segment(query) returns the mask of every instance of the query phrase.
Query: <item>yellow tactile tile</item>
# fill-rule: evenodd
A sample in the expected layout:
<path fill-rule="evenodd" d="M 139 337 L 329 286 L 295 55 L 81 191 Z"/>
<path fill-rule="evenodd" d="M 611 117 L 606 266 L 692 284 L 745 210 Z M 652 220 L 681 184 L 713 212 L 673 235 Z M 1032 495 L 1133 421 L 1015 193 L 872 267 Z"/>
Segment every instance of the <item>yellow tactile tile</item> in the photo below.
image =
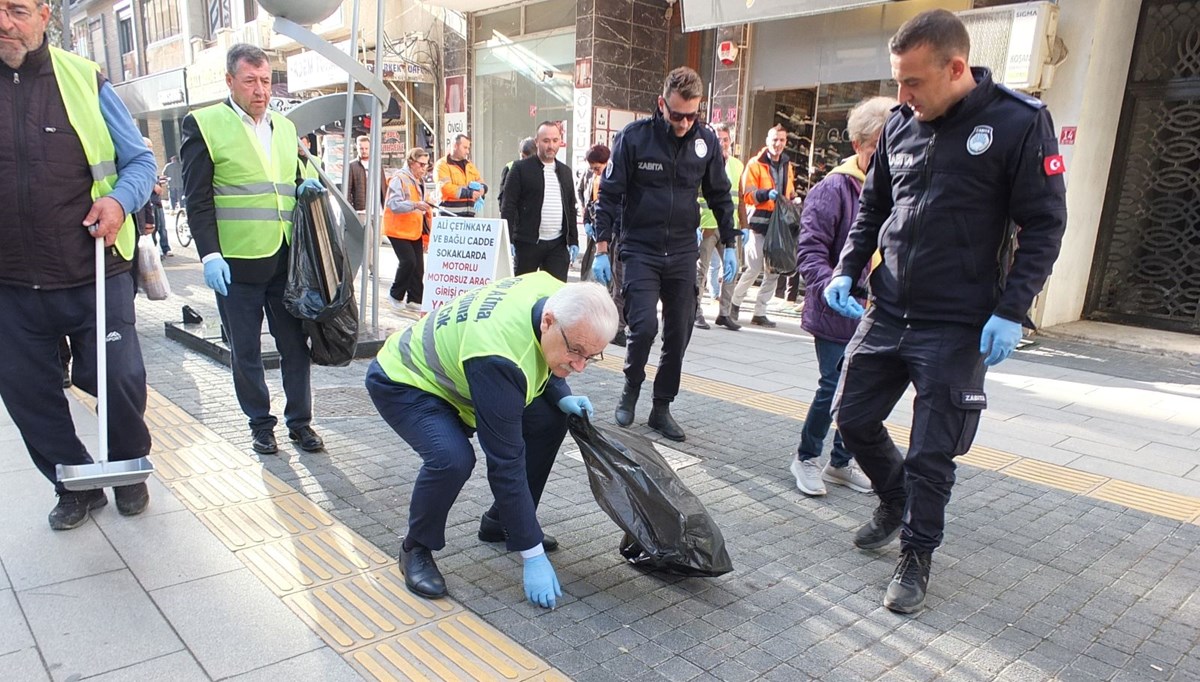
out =
<path fill-rule="evenodd" d="M 1023 458 L 994 449 L 982 446 L 974 446 L 967 453 L 956 458 L 958 463 L 964 463 L 995 471 L 999 471 Z"/>
<path fill-rule="evenodd" d="M 281 541 L 247 548 L 236 554 L 278 595 L 285 596 L 371 570 L 387 567 L 394 560 L 350 530 L 339 525 L 332 528 L 289 538 Z"/>
<path fill-rule="evenodd" d="M 168 428 L 151 428 L 153 442 L 156 450 L 172 451 L 202 444 L 228 443 L 209 428 L 193 422 Z"/>
<path fill-rule="evenodd" d="M 230 549 L 235 551 L 335 526 L 338 522 L 301 494 L 290 494 L 238 505 L 230 506 L 199 513 L 199 519 Z"/>
<path fill-rule="evenodd" d="M 162 428 L 169 428 L 189 424 L 195 424 L 195 420 L 188 414 L 175 405 L 149 408 L 145 411 L 144 417 L 148 427 L 152 430 Z"/>
<path fill-rule="evenodd" d="M 151 455 L 156 471 L 163 480 L 168 482 L 230 470 L 253 467 L 257 462 L 226 442 L 191 445 L 175 449 L 156 449 Z"/>
<path fill-rule="evenodd" d="M 463 611 L 461 606 L 449 599 L 427 600 L 412 595 L 405 587 L 403 575 L 394 563 L 389 568 L 359 575 L 285 597 L 285 602 L 336 650 L 343 652 L 367 645 Z"/>
<path fill-rule="evenodd" d="M 1088 494 L 1091 497 L 1115 503 L 1124 506 L 1181 521 L 1192 521 L 1200 517 L 1200 499 L 1166 492 L 1127 482 L 1114 480 L 1109 480 Z"/>
<path fill-rule="evenodd" d="M 260 466 L 231 470 L 205 476 L 176 480 L 168 484 L 189 508 L 198 512 L 293 493 L 293 489 L 280 481 Z"/>
<path fill-rule="evenodd" d="M 353 652 L 348 658 L 369 678 L 379 680 L 436 680 L 473 682 L 477 680 L 527 680 L 547 672 L 549 666 L 473 615 L 464 613 L 452 616 Z"/>
<path fill-rule="evenodd" d="M 1078 494 L 1084 494 L 1095 489 L 1109 479 L 1105 477 L 1035 460 L 1025 459 L 1020 459 L 1012 464 L 1003 468 L 1002 473 L 1029 481 L 1072 492 Z"/>

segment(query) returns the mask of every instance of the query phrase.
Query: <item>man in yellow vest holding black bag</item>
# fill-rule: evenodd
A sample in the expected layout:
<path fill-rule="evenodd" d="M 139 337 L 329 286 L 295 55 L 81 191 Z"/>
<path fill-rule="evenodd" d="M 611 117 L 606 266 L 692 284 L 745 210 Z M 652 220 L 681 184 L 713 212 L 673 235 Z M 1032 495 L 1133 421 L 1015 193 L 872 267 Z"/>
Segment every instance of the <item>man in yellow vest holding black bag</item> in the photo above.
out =
<path fill-rule="evenodd" d="M 594 282 L 564 283 L 544 271 L 521 276 L 499 280 L 451 300 L 407 330 L 391 335 L 368 371 L 365 385 L 382 417 L 423 459 L 410 500 L 408 531 L 402 545 L 400 561 L 408 590 L 430 600 L 447 596 L 446 583 L 431 554 L 444 547 L 448 513 L 475 465 L 476 455 L 468 438 L 475 432 L 486 457 L 487 477 L 496 502 L 481 520 L 479 539 L 506 542 L 507 549 L 522 554 L 525 594 L 533 604 L 553 608 L 562 589 L 546 554 L 558 544 L 541 530 L 535 512 L 556 454 L 567 432 L 567 414 L 593 414 L 588 398 L 572 395 L 565 378 L 598 358 L 617 330 L 617 311 L 606 288 Z"/>
<path fill-rule="evenodd" d="M 135 238 L 131 215 L 145 205 L 156 177 L 156 166 L 128 112 L 94 62 L 49 46 L 45 37 L 51 9 L 40 0 L 10 0 L 0 3 L 0 136 L 0 245 L 0 337 L 5 345 L 0 357 L 0 396 L 37 467 L 55 485 L 59 500 L 47 519 L 54 530 L 67 530 L 85 523 L 91 511 L 108 503 L 103 489 L 73 492 L 56 482 L 55 464 L 79 465 L 93 462 L 78 437 L 62 387 L 63 373 L 58 357 L 59 340 L 68 336 L 75 352 L 72 382 L 94 396 L 97 391 L 95 239 L 104 239 L 107 247 L 104 272 L 109 426 L 109 459 L 116 462 L 147 456 L 151 443 L 145 421 L 146 375 L 134 321 L 134 283 L 130 273 Z M 118 511 L 126 516 L 141 513 L 150 501 L 145 483 L 113 488 Z"/>
<path fill-rule="evenodd" d="M 239 43 L 228 50 L 226 80 L 231 94 L 228 100 L 192 112 L 183 120 L 181 154 L 189 222 L 204 268 L 205 283 L 216 292 L 218 310 L 229 342 L 235 392 L 242 409 L 249 419 L 253 449 L 263 455 L 278 452 L 274 429 L 278 419 L 272 414 L 261 354 L 261 330 L 264 310 L 280 356 L 282 379 L 286 400 L 284 415 L 290 439 L 307 452 L 323 450 L 324 443 L 311 427 L 312 415 L 309 349 L 301 321 L 286 311 L 282 301 L 287 275 L 292 226 L 291 219 L 297 196 L 306 188 L 322 189 L 318 180 L 301 177 L 296 128 L 287 118 L 268 110 L 272 70 L 266 54 L 259 48 Z"/>

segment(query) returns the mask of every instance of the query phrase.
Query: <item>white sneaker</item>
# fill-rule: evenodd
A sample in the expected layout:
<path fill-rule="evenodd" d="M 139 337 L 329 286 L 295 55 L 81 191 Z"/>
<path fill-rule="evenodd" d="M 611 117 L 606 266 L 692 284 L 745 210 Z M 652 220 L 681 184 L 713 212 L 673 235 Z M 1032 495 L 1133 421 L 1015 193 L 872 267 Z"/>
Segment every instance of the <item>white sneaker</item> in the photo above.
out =
<path fill-rule="evenodd" d="M 418 303 L 409 302 L 405 304 L 405 308 L 410 311 L 418 312 L 422 310 L 422 305 Z"/>
<path fill-rule="evenodd" d="M 393 311 L 402 311 L 404 308 L 404 304 L 400 301 L 394 298 L 389 295 L 387 299 Z"/>
<path fill-rule="evenodd" d="M 800 461 L 794 457 L 789 468 L 795 477 L 796 485 L 800 492 L 810 496 L 826 496 L 827 491 L 822 481 L 821 468 L 817 458 Z"/>
<path fill-rule="evenodd" d="M 851 460 L 847 466 L 840 468 L 836 468 L 831 465 L 827 465 L 822 472 L 821 478 L 828 483 L 845 486 L 857 492 L 864 493 L 871 493 L 873 489 L 870 479 L 864 474 L 855 461 Z"/>

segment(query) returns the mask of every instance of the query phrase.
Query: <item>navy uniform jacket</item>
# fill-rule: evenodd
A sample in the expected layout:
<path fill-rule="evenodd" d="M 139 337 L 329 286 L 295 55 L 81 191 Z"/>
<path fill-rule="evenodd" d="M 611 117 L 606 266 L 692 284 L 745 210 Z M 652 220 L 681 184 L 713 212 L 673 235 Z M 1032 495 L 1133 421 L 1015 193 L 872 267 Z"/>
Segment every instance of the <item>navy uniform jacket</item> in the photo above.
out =
<path fill-rule="evenodd" d="M 1042 101 L 993 83 L 988 69 L 972 67 L 977 86 L 943 116 L 929 123 L 919 122 L 907 106 L 896 107 L 884 126 L 861 197 L 861 208 L 833 275 L 857 277 L 878 247 L 883 260 L 871 275 L 871 301 L 887 314 L 913 321 L 982 324 L 992 315 L 1020 323 L 1044 285 L 1059 251 L 1066 221 L 1063 167 L 1051 118 Z M 1016 254 L 1010 252 L 1014 227 L 1019 226 Z"/>
<path fill-rule="evenodd" d="M 636 121 L 626 126 L 617 137 L 600 185 L 595 227 L 596 242 L 611 242 L 614 237 L 614 225 L 620 225 L 619 246 L 621 253 L 664 255 L 684 254 L 694 259 L 698 252 L 696 232 L 700 222 L 697 188 L 702 192 L 718 223 L 720 242 L 733 247 L 737 233 L 734 228 L 735 207 L 730 196 L 730 182 L 725 171 L 725 162 L 715 133 L 697 121 L 683 138 L 677 138 L 659 110 L 653 117 Z"/>

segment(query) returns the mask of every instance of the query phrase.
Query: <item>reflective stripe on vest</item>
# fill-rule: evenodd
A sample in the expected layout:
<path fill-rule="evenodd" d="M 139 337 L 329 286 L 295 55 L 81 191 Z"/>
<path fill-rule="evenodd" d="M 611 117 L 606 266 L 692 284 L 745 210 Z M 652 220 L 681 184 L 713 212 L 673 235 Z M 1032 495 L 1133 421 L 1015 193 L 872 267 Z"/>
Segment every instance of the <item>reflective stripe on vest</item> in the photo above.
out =
<path fill-rule="evenodd" d="M 464 423 L 473 429 L 476 425 L 475 409 L 463 365 L 472 358 L 489 356 L 508 359 L 518 367 L 526 381 L 525 406 L 543 392 L 550 375 L 541 347 L 534 333 L 531 313 L 538 300 L 550 296 L 565 284 L 543 271 L 526 275 L 497 281 L 451 300 L 407 330 L 393 334 L 386 342 L 377 359 L 382 369 L 392 381 L 413 386 L 442 398 L 455 407 Z"/>
<path fill-rule="evenodd" d="M 276 254 L 284 240 L 290 243 L 296 187 L 295 180 L 298 165 L 298 146 L 295 126 L 285 117 L 268 111 L 273 129 L 269 159 L 258 139 L 229 104 L 222 102 L 192 112 L 213 161 L 213 181 L 214 203 L 221 254 L 226 258 L 258 259 Z"/>
<path fill-rule="evenodd" d="M 98 65 L 81 57 L 51 46 L 50 51 L 55 78 L 70 122 L 83 148 L 93 181 L 91 195 L 93 201 L 112 192 L 118 180 L 115 147 L 100 108 L 97 76 L 100 69 Z M 117 253 L 126 260 L 131 260 L 134 251 L 135 231 L 132 215 L 126 215 L 115 242 Z"/>

